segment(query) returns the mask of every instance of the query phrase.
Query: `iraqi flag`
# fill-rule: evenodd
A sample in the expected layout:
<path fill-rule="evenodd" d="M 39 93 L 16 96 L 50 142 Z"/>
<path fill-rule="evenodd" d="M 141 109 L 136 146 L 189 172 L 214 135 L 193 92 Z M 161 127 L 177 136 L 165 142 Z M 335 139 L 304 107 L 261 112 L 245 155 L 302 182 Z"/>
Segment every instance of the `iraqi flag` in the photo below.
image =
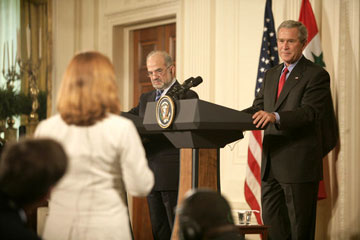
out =
<path fill-rule="evenodd" d="M 310 0 L 303 0 L 302 3 L 300 13 L 299 21 L 303 23 L 306 27 L 308 31 L 308 43 L 306 47 L 303 52 L 304 56 L 310 60 L 322 66 L 323 67 L 325 67 L 325 64 L 323 60 L 323 54 L 320 42 L 320 37 L 317 26 L 315 17 L 313 13 L 311 5 L 309 1 Z"/>
<path fill-rule="evenodd" d="M 306 47 L 303 52 L 304 56 L 315 63 L 325 67 L 325 64 L 323 60 L 323 54 L 320 42 L 320 38 L 317 26 L 315 17 L 313 13 L 311 5 L 309 0 L 302 0 L 302 3 L 300 13 L 299 21 L 303 23 L 306 27 L 308 31 L 308 43 Z M 324 199 L 327 197 L 326 192 L 324 181 L 322 180 L 319 184 L 318 200 Z"/>

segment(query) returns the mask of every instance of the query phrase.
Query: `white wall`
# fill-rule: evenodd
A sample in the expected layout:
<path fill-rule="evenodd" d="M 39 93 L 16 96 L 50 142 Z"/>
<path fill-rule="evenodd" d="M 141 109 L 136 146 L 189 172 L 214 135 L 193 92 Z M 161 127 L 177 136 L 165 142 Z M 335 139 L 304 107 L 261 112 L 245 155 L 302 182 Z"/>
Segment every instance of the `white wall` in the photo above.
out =
<path fill-rule="evenodd" d="M 190 76 L 203 76 L 204 82 L 195 89 L 202 99 L 239 110 L 251 105 L 253 98 L 263 28 L 265 0 L 102 0 L 54 0 L 54 72 L 53 95 L 57 90 L 63 73 L 69 60 L 77 51 L 94 49 L 105 53 L 114 60 L 118 72 L 122 98 L 122 105 L 125 111 L 131 107 L 131 81 L 129 73 L 131 65 L 122 59 L 128 57 L 128 42 L 123 39 L 128 33 L 127 27 L 150 23 L 155 19 L 173 19 L 177 24 L 177 73 L 180 81 Z M 360 235 L 360 200 L 360 175 L 358 174 L 360 153 L 359 146 L 360 139 L 359 106 L 360 101 L 359 64 L 360 53 L 359 44 L 360 25 L 359 8 L 359 0 L 310 0 L 315 14 L 321 37 L 325 61 L 332 80 L 332 89 L 339 121 L 341 141 L 341 146 L 337 160 L 333 154 L 325 161 L 328 199 L 320 201 L 318 205 L 317 239 L 358 239 Z M 249 208 L 244 200 L 243 190 L 247 152 L 247 135 L 242 141 L 230 144 L 221 150 L 221 170 L 222 192 L 231 201 L 233 208 Z M 301 0 L 273 0 L 273 10 L 276 28 L 284 19 L 298 19 Z"/>

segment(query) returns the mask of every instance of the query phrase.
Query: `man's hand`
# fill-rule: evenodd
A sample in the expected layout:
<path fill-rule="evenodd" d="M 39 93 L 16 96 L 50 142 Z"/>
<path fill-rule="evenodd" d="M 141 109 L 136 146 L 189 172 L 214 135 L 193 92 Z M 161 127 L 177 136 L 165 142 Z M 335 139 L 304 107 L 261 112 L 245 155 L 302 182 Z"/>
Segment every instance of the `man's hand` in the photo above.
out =
<path fill-rule="evenodd" d="M 261 110 L 261 111 L 256 112 L 252 117 L 253 119 L 253 124 L 257 125 L 256 126 L 256 128 L 263 128 L 269 123 L 275 123 L 276 119 L 275 114 L 273 113 L 269 113 Z"/>

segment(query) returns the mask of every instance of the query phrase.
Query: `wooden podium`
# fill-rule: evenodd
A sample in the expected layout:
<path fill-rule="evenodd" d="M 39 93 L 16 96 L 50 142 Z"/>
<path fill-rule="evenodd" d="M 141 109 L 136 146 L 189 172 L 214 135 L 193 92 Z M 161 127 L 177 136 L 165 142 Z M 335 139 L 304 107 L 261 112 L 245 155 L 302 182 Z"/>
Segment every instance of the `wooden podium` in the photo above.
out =
<path fill-rule="evenodd" d="M 145 115 L 141 125 L 141 119 L 132 117 L 131 118 L 135 124 L 141 136 L 145 136 L 151 134 L 164 134 L 167 138 L 175 147 L 180 149 L 180 175 L 179 184 L 178 205 L 182 200 L 186 192 L 194 188 L 209 188 L 220 192 L 220 176 L 219 171 L 220 149 L 226 145 L 243 137 L 242 130 L 254 130 L 256 129 L 252 122 L 251 115 L 246 113 L 201 100 L 197 99 L 187 99 L 176 101 L 175 106 L 176 112 L 174 121 L 170 127 L 166 129 L 161 128 L 157 123 L 155 111 L 156 107 L 156 102 L 149 102 L 147 105 Z M 174 231 L 173 229 L 172 239 L 178 239 L 177 232 L 177 218 L 176 216 Z M 134 224 L 134 236 L 136 236 L 137 229 Z"/>

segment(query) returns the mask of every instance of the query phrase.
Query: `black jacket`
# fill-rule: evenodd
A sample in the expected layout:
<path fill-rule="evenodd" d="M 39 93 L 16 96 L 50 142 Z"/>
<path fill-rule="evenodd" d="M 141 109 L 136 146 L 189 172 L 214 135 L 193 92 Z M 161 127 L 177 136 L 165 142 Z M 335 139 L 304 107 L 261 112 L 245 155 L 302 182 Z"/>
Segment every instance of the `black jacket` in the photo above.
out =
<path fill-rule="evenodd" d="M 31 229 L 29 229 L 19 215 L 19 210 L 5 195 L 0 192 L 0 239 L 3 240 L 41 240 Z"/>

